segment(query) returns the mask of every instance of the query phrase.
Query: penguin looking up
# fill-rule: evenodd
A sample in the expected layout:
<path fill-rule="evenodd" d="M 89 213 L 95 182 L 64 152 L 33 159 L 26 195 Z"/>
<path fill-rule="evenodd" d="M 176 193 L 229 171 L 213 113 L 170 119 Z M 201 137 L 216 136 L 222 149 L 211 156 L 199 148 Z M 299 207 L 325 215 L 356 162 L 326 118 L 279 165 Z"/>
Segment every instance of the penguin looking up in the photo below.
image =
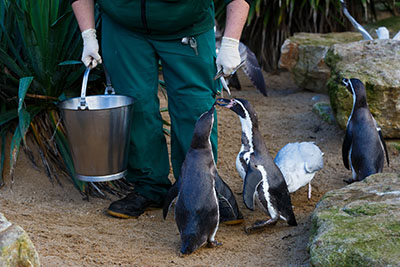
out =
<path fill-rule="evenodd" d="M 247 208 L 254 210 L 254 201 L 256 200 L 259 205 L 265 213 L 269 215 L 271 219 L 257 222 L 247 229 L 246 232 L 250 233 L 255 230 L 262 229 L 266 226 L 276 224 L 279 218 L 285 220 L 289 225 L 296 226 L 297 224 L 292 208 L 291 200 L 285 180 L 280 170 L 274 162 L 267 149 L 263 137 L 258 128 L 258 121 L 256 113 L 248 101 L 243 99 L 218 99 L 217 104 L 233 111 L 239 116 L 242 127 L 241 149 L 236 158 L 236 166 L 240 176 L 244 179 L 243 194 L 243 200 Z"/>
<path fill-rule="evenodd" d="M 345 136 L 342 148 L 342 157 L 344 165 L 347 169 L 351 168 L 352 172 L 352 179 L 344 180 L 347 183 L 352 183 L 356 181 L 360 181 L 372 174 L 383 172 L 385 157 L 389 166 L 389 159 L 388 154 L 381 130 L 370 111 L 367 103 L 366 90 L 362 82 L 358 79 L 348 79 L 344 78 L 342 82 L 353 96 L 353 107 L 347 123 Z"/>
<path fill-rule="evenodd" d="M 287 184 L 289 193 L 292 193 L 296 191 L 300 188 L 308 184 L 308 199 L 311 199 L 311 182 L 317 171 L 323 168 L 323 154 L 319 148 L 312 142 L 299 142 L 294 143 L 290 143 L 284 146 L 277 154 L 274 161 L 281 171 Z"/>
<path fill-rule="evenodd" d="M 220 244 L 214 239 L 220 222 L 220 210 L 222 216 L 232 219 L 229 224 L 235 224 L 243 222 L 243 218 L 240 212 L 232 191 L 218 174 L 211 146 L 210 137 L 214 121 L 215 104 L 209 111 L 202 114 L 196 123 L 190 148 L 187 153 L 181 169 L 181 173 L 179 178 L 169 191 L 164 204 L 163 215 L 165 220 L 170 206 L 175 198 L 177 198 L 175 208 L 175 220 L 182 240 L 181 251 L 182 254 L 189 254 L 207 243 L 211 248 Z"/>

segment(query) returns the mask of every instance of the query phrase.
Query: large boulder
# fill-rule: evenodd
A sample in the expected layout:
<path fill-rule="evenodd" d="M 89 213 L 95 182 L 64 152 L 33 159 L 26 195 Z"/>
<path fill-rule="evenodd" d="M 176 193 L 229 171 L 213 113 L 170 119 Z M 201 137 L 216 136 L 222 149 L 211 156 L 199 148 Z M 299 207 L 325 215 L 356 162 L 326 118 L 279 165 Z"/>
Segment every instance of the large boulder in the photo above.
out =
<path fill-rule="evenodd" d="M 331 68 L 331 76 L 328 82 L 328 90 L 333 111 L 339 125 L 345 129 L 347 121 L 352 109 L 352 96 L 341 83 L 341 78 L 357 78 L 361 80 L 366 87 L 367 93 L 367 99 L 371 112 L 381 127 L 385 137 L 392 138 L 400 138 L 400 41 L 388 40 L 375 40 L 371 41 L 362 41 L 343 44 L 336 44 L 331 47 L 326 56 L 326 64 Z"/>
<path fill-rule="evenodd" d="M 383 173 L 373 175 L 360 182 L 354 183 L 341 189 L 330 191 L 321 199 L 312 215 L 312 224 L 311 235 L 308 247 L 311 257 L 311 265 L 316 266 L 399 266 L 400 262 L 400 175 Z"/>
<path fill-rule="evenodd" d="M 0 213 L 0 266 L 8 266 L 33 267 L 40 266 L 38 254 L 33 244 L 25 231 L 20 227 L 10 222 Z"/>
<path fill-rule="evenodd" d="M 360 33 L 352 32 L 344 32 L 340 33 L 329 33 L 325 34 L 305 33 L 296 33 L 285 41 L 281 48 L 281 54 L 279 62 L 279 68 L 288 70 L 292 75 L 295 82 L 299 87 L 319 93 L 327 93 L 326 83 L 330 76 L 330 69 L 326 66 L 324 58 L 329 49 L 333 44 L 354 42 L 362 39 L 362 35 Z"/>

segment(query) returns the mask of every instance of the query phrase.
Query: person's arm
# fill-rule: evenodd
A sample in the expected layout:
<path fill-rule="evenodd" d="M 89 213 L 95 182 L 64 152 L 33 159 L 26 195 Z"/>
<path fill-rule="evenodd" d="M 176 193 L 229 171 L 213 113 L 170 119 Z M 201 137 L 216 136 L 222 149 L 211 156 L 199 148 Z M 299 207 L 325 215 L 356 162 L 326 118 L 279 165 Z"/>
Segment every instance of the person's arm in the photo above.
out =
<path fill-rule="evenodd" d="M 234 0 L 227 5 L 226 10 L 226 25 L 224 33 L 224 37 L 234 38 L 235 39 L 240 40 L 241 34 L 247 18 L 249 10 L 249 3 L 244 0 Z"/>
<path fill-rule="evenodd" d="M 92 28 L 93 29 L 95 28 L 94 11 L 94 0 L 79 0 L 72 2 L 72 8 L 80 28 L 81 32 L 83 32 L 88 29 Z"/>
<path fill-rule="evenodd" d="M 82 33 L 83 43 L 83 49 L 81 61 L 86 65 L 84 66 L 93 68 L 102 63 L 101 57 L 99 53 L 99 48 L 98 41 L 96 35 L 94 13 L 94 0 L 77 0 L 72 2 L 72 7 L 79 26 Z"/>
<path fill-rule="evenodd" d="M 219 71 L 221 67 L 225 75 L 230 75 L 234 70 L 241 62 L 239 51 L 239 42 L 243 28 L 245 24 L 248 15 L 249 7 L 250 7 L 248 2 L 244 0 L 234 0 L 228 4 L 226 8 L 226 24 L 224 34 L 218 54 L 216 61 L 217 66 Z"/>

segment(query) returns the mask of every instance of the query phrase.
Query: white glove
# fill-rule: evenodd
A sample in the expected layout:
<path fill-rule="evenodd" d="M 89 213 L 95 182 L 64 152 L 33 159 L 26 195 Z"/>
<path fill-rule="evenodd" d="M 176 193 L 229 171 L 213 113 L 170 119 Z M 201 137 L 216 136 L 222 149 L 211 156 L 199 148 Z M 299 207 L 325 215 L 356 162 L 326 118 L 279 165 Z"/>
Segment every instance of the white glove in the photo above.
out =
<path fill-rule="evenodd" d="M 85 65 L 86 67 L 95 68 L 97 65 L 102 63 L 102 61 L 101 57 L 99 53 L 99 48 L 98 41 L 96 37 L 96 30 L 92 28 L 91 28 L 82 32 L 83 44 L 82 61 Z"/>
<path fill-rule="evenodd" d="M 218 53 L 216 61 L 217 67 L 219 71 L 222 67 L 222 69 L 225 75 L 227 76 L 231 75 L 234 70 L 241 62 L 241 60 L 239 50 L 239 40 L 232 38 L 227 37 L 223 37 L 222 39 L 221 46 Z"/>

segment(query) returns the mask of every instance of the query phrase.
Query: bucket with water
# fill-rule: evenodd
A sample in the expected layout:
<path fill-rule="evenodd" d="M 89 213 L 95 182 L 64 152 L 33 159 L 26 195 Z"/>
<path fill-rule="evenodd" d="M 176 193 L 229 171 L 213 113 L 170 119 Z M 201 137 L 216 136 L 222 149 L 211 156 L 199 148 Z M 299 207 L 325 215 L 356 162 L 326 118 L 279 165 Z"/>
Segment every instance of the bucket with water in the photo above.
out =
<path fill-rule="evenodd" d="M 107 76 L 107 85 L 105 95 L 86 96 L 86 89 L 90 68 L 87 68 L 84 75 L 81 94 L 81 97 L 72 98 L 59 103 L 63 123 L 69 143 L 75 170 L 76 178 L 83 181 L 92 182 L 100 182 L 113 180 L 121 178 L 125 176 L 127 171 L 127 160 L 132 114 L 134 99 L 128 96 L 116 95 Z"/>

